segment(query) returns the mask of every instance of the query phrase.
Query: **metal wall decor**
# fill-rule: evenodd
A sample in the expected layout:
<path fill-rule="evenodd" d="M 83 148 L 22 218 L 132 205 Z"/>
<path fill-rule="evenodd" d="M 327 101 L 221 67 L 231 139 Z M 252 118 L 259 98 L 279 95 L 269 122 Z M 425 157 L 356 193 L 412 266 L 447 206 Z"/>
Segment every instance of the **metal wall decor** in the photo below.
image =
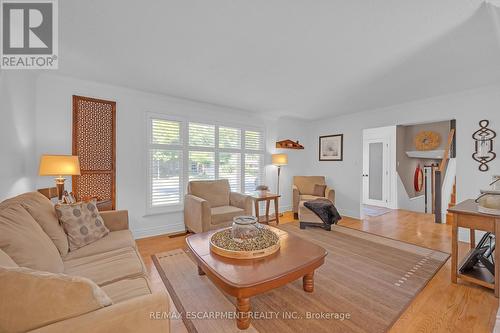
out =
<path fill-rule="evenodd" d="M 496 136 L 495 132 L 488 127 L 489 123 L 488 119 L 479 121 L 480 129 L 473 133 L 472 137 L 475 141 L 475 151 L 472 155 L 472 158 L 476 161 L 480 163 L 479 168 L 480 171 L 485 172 L 489 170 L 489 166 L 487 164 L 496 158 L 496 154 L 493 150 L 493 140 Z"/>

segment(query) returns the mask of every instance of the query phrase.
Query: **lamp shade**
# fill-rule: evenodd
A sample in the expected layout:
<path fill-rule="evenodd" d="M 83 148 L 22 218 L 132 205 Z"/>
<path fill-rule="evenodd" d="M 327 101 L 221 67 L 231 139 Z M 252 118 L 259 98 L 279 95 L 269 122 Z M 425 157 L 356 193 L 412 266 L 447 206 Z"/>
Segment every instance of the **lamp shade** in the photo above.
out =
<path fill-rule="evenodd" d="M 272 164 L 278 166 L 288 165 L 288 158 L 287 154 L 272 154 Z"/>
<path fill-rule="evenodd" d="M 80 165 L 78 156 L 64 155 L 42 155 L 40 160 L 39 171 L 39 176 L 57 176 L 76 175 L 80 175 Z"/>

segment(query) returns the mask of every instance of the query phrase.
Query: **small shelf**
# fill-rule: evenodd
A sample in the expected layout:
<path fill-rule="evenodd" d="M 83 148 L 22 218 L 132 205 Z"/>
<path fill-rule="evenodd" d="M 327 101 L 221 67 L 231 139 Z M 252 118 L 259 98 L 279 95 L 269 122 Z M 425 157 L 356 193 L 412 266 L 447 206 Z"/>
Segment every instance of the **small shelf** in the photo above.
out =
<path fill-rule="evenodd" d="M 304 147 L 298 142 L 300 141 L 293 141 L 289 139 L 285 139 L 287 140 L 277 141 L 276 144 L 276 148 L 289 149 L 304 149 Z"/>
<path fill-rule="evenodd" d="M 426 151 L 408 151 L 407 150 L 406 155 L 411 158 L 432 159 L 437 160 L 444 158 L 445 150 L 430 150 Z"/>
<path fill-rule="evenodd" d="M 457 271 L 457 277 L 466 281 L 480 285 L 481 285 L 487 288 L 494 289 L 494 285 L 495 281 L 494 275 L 492 275 L 488 269 L 478 263 L 471 269 L 465 272 L 461 273 L 459 269 Z M 465 261 L 466 261 L 470 258 L 472 253 L 474 253 L 475 249 L 470 249 L 465 257 L 461 261 L 458 267 L 462 267 Z"/>
<path fill-rule="evenodd" d="M 475 266 L 473 269 L 465 273 L 457 273 L 457 277 L 466 281 L 480 285 L 487 288 L 494 289 L 495 287 L 494 282 L 494 277 L 486 268 L 482 267 Z"/>

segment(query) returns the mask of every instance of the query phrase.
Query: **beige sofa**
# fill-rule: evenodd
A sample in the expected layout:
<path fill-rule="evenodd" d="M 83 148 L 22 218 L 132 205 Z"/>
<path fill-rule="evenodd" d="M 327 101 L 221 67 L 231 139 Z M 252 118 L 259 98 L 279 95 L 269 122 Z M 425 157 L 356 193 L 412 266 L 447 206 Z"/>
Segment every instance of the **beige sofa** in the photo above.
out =
<path fill-rule="evenodd" d="M 313 200 L 319 198 L 326 198 L 335 203 L 335 192 L 331 187 L 326 187 L 325 191 L 323 196 L 313 196 L 315 184 L 322 185 L 326 184 L 324 176 L 293 176 L 293 189 L 292 187 L 293 194 L 293 207 L 294 217 L 298 218 L 299 207 L 301 202 Z"/>
<path fill-rule="evenodd" d="M 0 332 L 163 332 L 170 332 L 169 319 L 152 319 L 152 313 L 168 313 L 170 298 L 165 292 L 152 292 L 145 267 L 128 226 L 128 211 L 113 211 L 100 213 L 111 233 L 98 241 L 68 253 L 67 238 L 57 219 L 52 203 L 40 193 L 32 192 L 12 198 L 0 203 Z"/>
<path fill-rule="evenodd" d="M 252 204 L 253 200 L 250 196 L 230 191 L 229 181 L 225 179 L 210 181 L 189 181 L 187 194 L 184 201 L 184 221 L 187 229 L 192 232 L 198 233 L 229 226 L 235 216 L 248 215 L 252 215 Z"/>

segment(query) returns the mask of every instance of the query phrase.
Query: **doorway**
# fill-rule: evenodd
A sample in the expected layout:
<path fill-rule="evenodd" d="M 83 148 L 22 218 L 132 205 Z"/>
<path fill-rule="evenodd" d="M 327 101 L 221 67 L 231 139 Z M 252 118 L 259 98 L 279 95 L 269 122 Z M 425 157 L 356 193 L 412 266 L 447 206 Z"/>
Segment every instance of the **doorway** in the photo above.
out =
<path fill-rule="evenodd" d="M 394 147 L 396 130 L 395 126 L 381 128 L 367 129 L 363 131 L 363 162 L 362 185 L 362 202 L 367 212 L 372 211 L 377 211 L 376 207 L 386 208 L 394 208 L 394 199 L 395 197 L 393 185 L 394 161 Z M 365 215 L 365 210 L 364 208 L 361 215 Z"/>

